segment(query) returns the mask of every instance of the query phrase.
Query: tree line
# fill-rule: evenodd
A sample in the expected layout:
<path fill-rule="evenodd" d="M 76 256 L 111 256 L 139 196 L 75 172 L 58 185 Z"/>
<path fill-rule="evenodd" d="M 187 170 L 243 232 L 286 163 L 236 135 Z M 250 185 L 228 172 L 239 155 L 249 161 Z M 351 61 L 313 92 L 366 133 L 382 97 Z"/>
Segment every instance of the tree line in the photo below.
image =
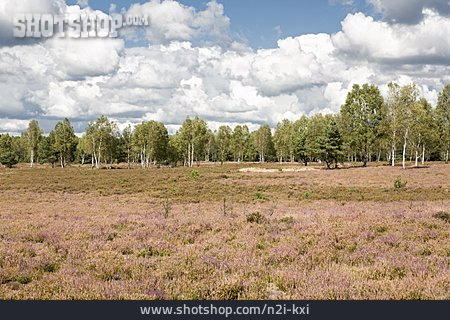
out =
<path fill-rule="evenodd" d="M 359 162 L 364 166 L 373 161 L 387 161 L 393 166 L 400 160 L 404 168 L 406 161 L 414 161 L 416 166 L 430 160 L 443 160 L 448 163 L 450 144 L 450 83 L 440 92 L 435 109 L 425 98 L 420 98 L 415 84 L 403 86 L 390 82 L 387 98 L 383 98 L 377 86 L 366 84 L 353 86 L 338 114 L 317 114 L 309 117 L 303 116 L 296 121 L 282 120 L 273 130 L 265 123 L 252 133 L 246 125 L 238 125 L 233 128 L 222 126 L 215 131 L 209 129 L 206 122 L 198 117 L 186 119 L 176 134 L 170 136 L 164 123 L 153 121 L 143 122 L 133 127 L 130 125 L 120 132 L 116 123 L 103 116 L 90 123 L 81 137 L 76 137 L 73 126 L 67 118 L 57 123 L 49 135 L 45 136 L 37 120 L 32 120 L 21 136 L 0 135 L 0 164 L 10 167 L 20 162 L 29 162 L 31 167 L 36 163 L 65 167 L 69 163 L 91 164 L 95 168 L 105 167 L 110 168 L 116 163 L 138 164 L 144 168 L 156 165 L 182 165 L 191 167 L 203 161 L 225 162 L 230 161 L 242 162 L 247 161 L 264 163 L 269 161 L 310 163 L 317 162 L 325 163 L 329 169 L 343 162 Z"/>

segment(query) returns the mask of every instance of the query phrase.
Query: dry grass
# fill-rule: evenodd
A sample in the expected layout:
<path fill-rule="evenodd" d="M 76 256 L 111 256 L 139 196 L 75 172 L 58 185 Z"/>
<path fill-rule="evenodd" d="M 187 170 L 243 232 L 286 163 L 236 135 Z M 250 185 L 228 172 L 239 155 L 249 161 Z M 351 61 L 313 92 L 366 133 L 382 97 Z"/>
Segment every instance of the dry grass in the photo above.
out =
<path fill-rule="evenodd" d="M 322 299 L 450 299 L 450 226 L 448 219 L 450 204 L 450 166 L 434 165 L 428 168 L 403 170 L 389 167 L 352 168 L 339 170 L 240 172 L 244 165 L 194 167 L 200 175 L 191 174 L 191 169 L 183 168 L 97 170 L 75 167 L 63 169 L 38 168 L 0 169 L 0 299 Z M 393 183 L 399 176 L 408 183 L 406 188 L 396 190 Z M 274 169 L 296 167 L 271 164 L 256 167 Z"/>

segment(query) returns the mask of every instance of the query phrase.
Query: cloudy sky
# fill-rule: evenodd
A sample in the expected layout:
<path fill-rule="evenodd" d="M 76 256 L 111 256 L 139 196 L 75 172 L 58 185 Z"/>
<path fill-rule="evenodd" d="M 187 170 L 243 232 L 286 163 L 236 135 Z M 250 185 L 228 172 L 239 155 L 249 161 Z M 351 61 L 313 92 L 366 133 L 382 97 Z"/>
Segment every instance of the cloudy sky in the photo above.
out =
<path fill-rule="evenodd" d="M 319 1 L 277 0 L 214 0 L 209 2 L 191 0 L 111 1 L 89 0 L 0 0 L 0 132 L 17 133 L 25 129 L 30 119 L 37 119 L 48 133 L 60 118 L 69 117 L 78 132 L 82 132 L 88 122 L 103 114 L 115 120 L 122 126 L 147 120 L 163 121 L 173 133 L 187 115 L 197 115 L 207 120 L 212 128 L 225 124 L 247 123 L 252 129 L 263 123 L 275 124 L 285 118 L 294 120 L 305 114 L 338 112 L 352 83 L 368 83 L 378 84 L 384 94 L 389 80 L 403 84 L 416 82 L 422 95 L 435 104 L 438 92 L 450 81 L 450 0 L 323 0 Z M 16 12 L 28 12 L 61 14 L 78 12 L 143 13 L 150 15 L 149 27 L 123 29 L 119 39 L 84 39 L 54 38 L 32 41 L 12 37 L 12 15 Z"/>

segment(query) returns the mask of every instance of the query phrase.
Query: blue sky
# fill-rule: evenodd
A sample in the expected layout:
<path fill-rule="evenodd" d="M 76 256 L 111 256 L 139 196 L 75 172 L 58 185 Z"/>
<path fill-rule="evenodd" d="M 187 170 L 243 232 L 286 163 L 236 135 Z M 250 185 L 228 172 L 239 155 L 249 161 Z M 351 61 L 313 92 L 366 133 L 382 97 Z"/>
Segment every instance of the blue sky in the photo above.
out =
<path fill-rule="evenodd" d="M 117 122 L 120 128 L 145 121 L 156 120 L 165 123 L 173 134 L 187 116 L 200 116 L 215 130 L 221 125 L 247 124 L 252 130 L 266 122 L 273 127 L 284 119 L 295 120 L 304 115 L 338 112 L 353 84 L 371 83 L 378 86 L 384 96 L 387 92 L 387 83 L 392 81 L 402 85 L 416 83 L 420 94 L 435 106 L 438 94 L 450 80 L 450 7 L 448 0 L 302 0 L 215 0 L 222 5 L 206 0 L 188 0 L 157 2 L 138 0 L 26 0 L 0 0 L 6 5 L 0 7 L 0 132 L 18 134 L 26 128 L 30 119 L 37 119 L 47 133 L 52 130 L 56 121 L 68 116 L 78 132 L 83 132 L 88 122 L 104 114 Z M 33 42 L 12 37 L 11 18 L 15 12 L 32 12 L 39 10 L 61 15 L 77 3 L 88 2 L 90 8 L 82 7 L 81 12 L 91 12 L 91 8 L 107 12 L 114 2 L 118 11 L 140 1 L 129 13 L 149 14 L 150 27 L 124 30 L 119 39 L 89 39 L 53 38 Z"/>
<path fill-rule="evenodd" d="M 233 38 L 248 41 L 249 45 L 256 49 L 261 48 L 275 48 L 279 38 L 312 33 L 334 33 L 340 30 L 342 21 L 347 14 L 358 11 L 373 15 L 373 9 L 363 0 L 356 0 L 350 5 L 341 5 L 342 1 L 320 0 L 312 1 L 300 0 L 217 0 L 224 5 L 225 13 L 231 20 L 231 30 Z M 131 0 L 113 1 L 89 0 L 90 7 L 107 12 L 111 3 L 115 3 L 118 9 L 129 7 L 131 3 L 144 3 L 146 0 Z M 194 0 L 179 0 L 183 4 L 194 7 L 203 11 L 208 1 Z M 76 4 L 77 0 L 69 0 L 68 4 Z"/>

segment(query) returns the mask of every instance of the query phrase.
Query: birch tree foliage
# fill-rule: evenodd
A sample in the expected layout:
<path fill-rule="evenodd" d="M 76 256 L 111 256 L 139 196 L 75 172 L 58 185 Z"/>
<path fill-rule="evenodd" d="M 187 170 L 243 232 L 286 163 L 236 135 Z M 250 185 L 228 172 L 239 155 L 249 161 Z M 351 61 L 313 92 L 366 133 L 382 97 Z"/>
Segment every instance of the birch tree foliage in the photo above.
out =
<path fill-rule="evenodd" d="M 267 124 L 263 124 L 259 129 L 254 132 L 253 137 L 253 142 L 257 152 L 259 158 L 259 162 L 262 163 L 266 162 L 272 156 L 274 152 L 274 147 L 272 133 L 270 128 Z"/>
<path fill-rule="evenodd" d="M 443 153 L 443 157 L 447 165 L 449 161 L 450 139 L 450 84 L 447 84 L 439 95 L 435 113 L 436 115 L 436 119 L 441 148 L 441 152 Z"/>
<path fill-rule="evenodd" d="M 391 142 L 391 166 L 395 165 L 397 147 L 400 145 L 402 150 L 402 165 L 404 169 L 406 166 L 406 156 L 407 148 L 411 133 L 411 130 L 414 125 L 414 110 L 417 109 L 417 100 L 418 94 L 416 86 L 413 84 L 401 87 L 397 84 L 391 83 L 388 86 L 389 90 L 387 102 L 387 120 L 389 124 L 389 128 L 388 130 Z"/>
<path fill-rule="evenodd" d="M 355 84 L 347 96 L 345 104 L 341 107 L 341 121 L 345 136 L 351 149 L 355 148 L 355 152 L 361 154 L 361 160 L 365 166 L 370 159 L 371 151 L 373 152 L 375 141 L 380 137 L 382 128 L 382 122 L 385 116 L 384 102 L 377 86 L 365 84 L 362 86 Z"/>
<path fill-rule="evenodd" d="M 144 122 L 136 126 L 133 136 L 133 145 L 135 146 L 135 150 L 138 152 L 142 168 L 143 167 L 148 167 L 152 164 L 160 163 L 166 159 L 166 157 L 169 145 L 169 138 L 167 130 L 162 123 L 154 121 L 147 122 Z"/>
<path fill-rule="evenodd" d="M 402 151 L 402 167 L 406 169 L 406 156 L 408 143 L 410 138 L 412 134 L 411 132 L 413 128 L 414 124 L 414 110 L 416 110 L 418 101 L 417 102 L 418 94 L 417 90 L 416 85 L 412 84 L 401 87 L 399 98 L 400 101 L 398 102 L 400 111 L 399 118 L 400 116 L 399 126 L 402 137 L 403 146 Z"/>
<path fill-rule="evenodd" d="M 293 124 L 293 136 L 292 147 L 294 151 L 294 155 L 299 161 L 303 162 L 306 167 L 310 159 L 311 152 L 310 143 L 310 139 L 308 139 L 309 118 L 303 115 L 300 119 Z"/>
<path fill-rule="evenodd" d="M 222 165 L 226 160 L 227 162 L 228 158 L 231 148 L 231 143 L 232 131 L 230 127 L 228 126 L 220 126 L 217 132 L 216 139 L 216 144 L 217 148 L 218 158 Z"/>
<path fill-rule="evenodd" d="M 40 129 L 39 124 L 37 120 L 30 120 L 29 124 L 25 133 L 25 138 L 27 142 L 27 145 L 30 158 L 30 165 L 32 168 L 34 164 L 38 153 L 38 146 L 39 142 L 42 138 L 43 132 L 41 128 Z"/>
<path fill-rule="evenodd" d="M 248 128 L 246 125 L 240 126 L 242 125 L 237 125 L 234 129 L 232 134 L 231 141 L 231 150 L 235 161 L 239 162 L 244 161 L 248 153 L 249 145 L 250 133 Z"/>
<path fill-rule="evenodd" d="M 53 148 L 59 159 L 60 164 L 63 169 L 68 162 L 74 161 L 73 155 L 77 145 L 77 138 L 74 132 L 74 129 L 70 123 L 69 119 L 65 118 L 64 120 L 57 123 L 54 130 L 50 133 L 53 144 Z"/>
<path fill-rule="evenodd" d="M 294 131 L 292 122 L 286 119 L 276 125 L 274 136 L 274 145 L 278 159 L 280 163 L 289 159 L 293 162 L 294 152 L 293 145 L 292 141 L 294 140 Z"/>
<path fill-rule="evenodd" d="M 423 98 L 412 105 L 411 131 L 410 136 L 410 144 L 412 152 L 414 153 L 415 165 L 417 168 L 420 157 L 423 165 L 425 161 L 426 152 L 436 140 L 436 125 L 433 116 L 433 109 L 426 99 Z"/>
<path fill-rule="evenodd" d="M 122 130 L 121 140 L 126 157 L 128 169 L 130 169 L 131 163 L 132 152 L 133 142 L 132 137 L 133 139 L 133 130 L 130 124 L 129 126 L 125 127 L 123 131 Z"/>
<path fill-rule="evenodd" d="M 198 164 L 205 156 L 206 152 L 206 148 L 209 138 L 207 125 L 205 121 L 196 116 L 193 120 L 187 117 L 182 126 L 177 134 L 180 135 L 180 148 L 179 152 L 183 157 L 185 165 L 192 167 L 195 160 Z"/>
<path fill-rule="evenodd" d="M 86 133 L 90 142 L 91 146 L 92 154 L 92 164 L 99 168 L 101 167 L 103 162 L 110 167 L 112 165 L 114 153 L 118 136 L 119 136 L 117 124 L 115 122 L 111 121 L 105 116 L 101 116 L 94 122 L 89 123 Z"/>

